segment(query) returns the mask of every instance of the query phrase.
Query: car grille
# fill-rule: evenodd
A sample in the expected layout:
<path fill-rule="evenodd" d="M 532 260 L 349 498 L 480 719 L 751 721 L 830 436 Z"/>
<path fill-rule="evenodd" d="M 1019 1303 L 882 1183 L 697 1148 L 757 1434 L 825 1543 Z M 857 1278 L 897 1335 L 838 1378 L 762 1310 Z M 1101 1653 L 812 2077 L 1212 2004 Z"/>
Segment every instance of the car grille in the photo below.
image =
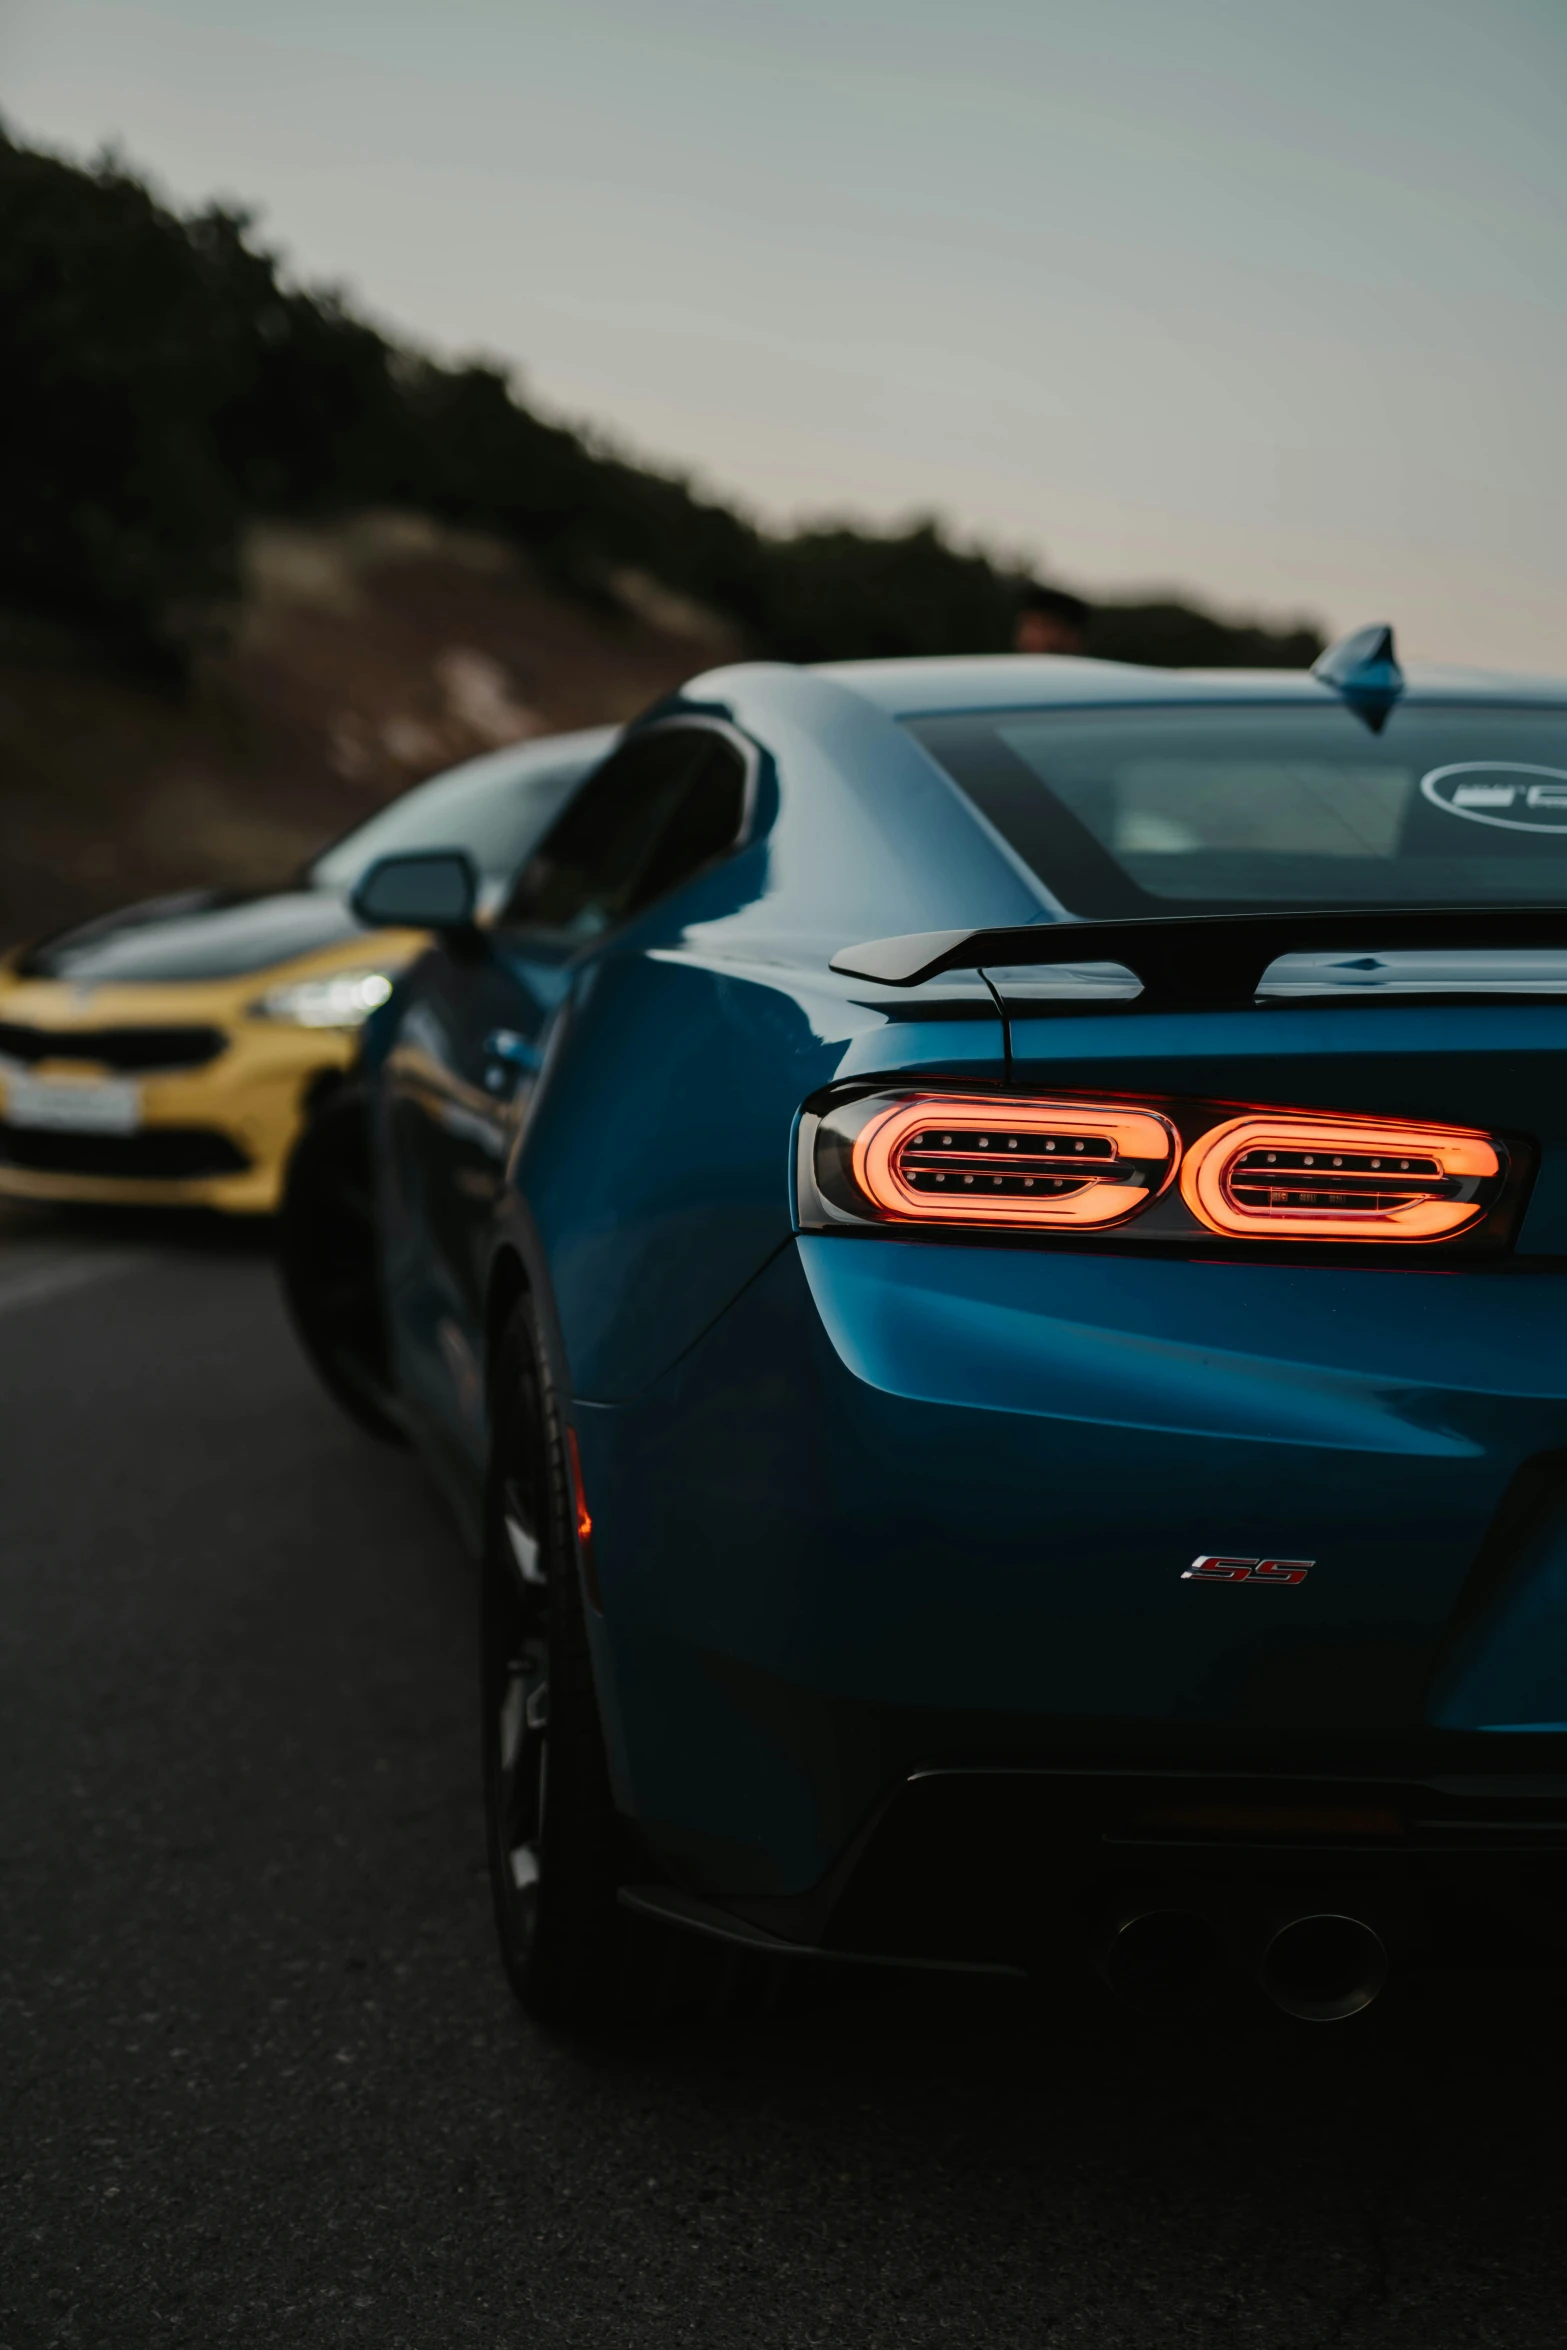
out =
<path fill-rule="evenodd" d="M 125 1026 L 58 1030 L 0 1021 L 0 1058 L 30 1064 L 55 1058 L 81 1061 L 126 1071 L 187 1069 L 205 1065 L 220 1056 L 229 1041 L 221 1029 L 208 1026 Z"/>
<path fill-rule="evenodd" d="M 16 1128 L 0 1123 L 0 1165 L 35 1173 L 164 1181 L 198 1178 L 244 1172 L 251 1162 L 226 1134 L 202 1128 L 150 1128 L 130 1135 L 69 1133 Z"/>

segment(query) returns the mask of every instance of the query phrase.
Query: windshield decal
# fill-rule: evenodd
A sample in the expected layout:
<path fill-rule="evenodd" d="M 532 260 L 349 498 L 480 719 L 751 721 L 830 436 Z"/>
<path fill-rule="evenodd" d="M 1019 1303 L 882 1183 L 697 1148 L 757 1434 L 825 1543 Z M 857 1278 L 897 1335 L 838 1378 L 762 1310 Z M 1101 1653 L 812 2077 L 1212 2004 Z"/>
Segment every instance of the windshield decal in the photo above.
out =
<path fill-rule="evenodd" d="M 1551 834 L 1567 834 L 1567 769 L 1503 761 L 1468 761 L 1435 768 L 1422 777 L 1419 791 L 1428 802 L 1450 815 L 1473 822 L 1509 830 Z"/>

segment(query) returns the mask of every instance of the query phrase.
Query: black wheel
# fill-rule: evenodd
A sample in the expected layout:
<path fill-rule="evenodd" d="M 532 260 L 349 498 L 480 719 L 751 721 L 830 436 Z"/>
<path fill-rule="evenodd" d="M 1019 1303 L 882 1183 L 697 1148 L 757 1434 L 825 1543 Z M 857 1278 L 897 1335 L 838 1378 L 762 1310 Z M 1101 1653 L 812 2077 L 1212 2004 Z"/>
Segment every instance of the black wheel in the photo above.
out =
<path fill-rule="evenodd" d="M 561 2022 L 588 2024 L 615 2020 L 626 2009 L 634 1922 L 616 1899 L 628 1865 L 626 1838 L 614 1808 L 592 1677 L 571 1510 L 562 1424 L 535 1318 L 525 1301 L 515 1308 L 497 1351 L 481 1623 L 481 1704 L 489 1860 L 503 1961 L 517 1997 L 533 2012 Z"/>
<path fill-rule="evenodd" d="M 776 1962 L 658 1925 L 627 1910 L 617 1899 L 621 1885 L 648 1874 L 614 1805 L 589 1651 L 562 1419 L 534 1312 L 525 1299 L 514 1308 L 495 1357 L 481 1628 L 481 1723 L 489 1864 L 502 1960 L 515 1994 L 530 2013 L 588 2031 L 639 2020 L 774 2005 L 784 1980 Z"/>
<path fill-rule="evenodd" d="M 291 1156 L 280 1217 L 280 1269 L 291 1318 L 312 1365 L 332 1396 L 360 1425 L 385 1442 L 406 1445 L 391 1372 L 391 1352 L 380 1286 L 369 1102 L 360 1084 L 348 1079 L 317 1107 Z"/>

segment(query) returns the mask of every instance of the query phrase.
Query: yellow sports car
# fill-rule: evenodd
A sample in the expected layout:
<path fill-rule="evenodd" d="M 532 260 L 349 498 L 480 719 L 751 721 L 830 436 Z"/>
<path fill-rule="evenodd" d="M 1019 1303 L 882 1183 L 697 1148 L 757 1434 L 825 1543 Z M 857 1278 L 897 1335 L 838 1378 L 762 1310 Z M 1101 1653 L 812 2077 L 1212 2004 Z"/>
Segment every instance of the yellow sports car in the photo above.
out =
<path fill-rule="evenodd" d="M 363 869 L 380 856 L 432 846 L 466 849 L 481 872 L 481 910 L 495 902 L 537 838 L 616 738 L 614 729 L 595 729 L 484 754 L 404 795 L 325 851 L 290 888 L 264 893 L 198 892 L 143 903 L 15 953 L 0 963 L 0 1194 L 37 1200 L 205 1206 L 239 1214 L 275 1210 L 290 1153 L 308 1110 L 353 1058 L 354 1032 L 426 941 L 418 930 L 365 931 L 348 908 L 347 895 Z"/>

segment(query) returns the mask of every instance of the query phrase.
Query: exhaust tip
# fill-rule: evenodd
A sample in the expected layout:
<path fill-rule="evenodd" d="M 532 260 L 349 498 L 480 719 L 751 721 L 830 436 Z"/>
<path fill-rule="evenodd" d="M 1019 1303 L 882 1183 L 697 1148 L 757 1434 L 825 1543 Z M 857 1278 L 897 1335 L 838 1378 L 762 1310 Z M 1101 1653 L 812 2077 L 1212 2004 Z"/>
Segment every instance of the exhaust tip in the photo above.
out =
<path fill-rule="evenodd" d="M 1257 1975 L 1262 1988 L 1282 2011 L 1300 2020 L 1329 2022 L 1348 2019 L 1370 2006 L 1385 1986 L 1389 1970 L 1388 1954 L 1380 1936 L 1364 1921 L 1334 1912 L 1296 1917 L 1277 1929 L 1263 1952 Z"/>
<path fill-rule="evenodd" d="M 1112 1926 L 1099 1959 L 1099 1972 L 1112 1990 L 1132 2006 L 1149 2015 L 1172 2015 L 1205 2005 L 1219 1995 L 1226 1967 L 1217 1934 L 1207 1920 L 1194 1913 L 1172 1909 L 1154 1909 L 1122 1915 Z"/>

